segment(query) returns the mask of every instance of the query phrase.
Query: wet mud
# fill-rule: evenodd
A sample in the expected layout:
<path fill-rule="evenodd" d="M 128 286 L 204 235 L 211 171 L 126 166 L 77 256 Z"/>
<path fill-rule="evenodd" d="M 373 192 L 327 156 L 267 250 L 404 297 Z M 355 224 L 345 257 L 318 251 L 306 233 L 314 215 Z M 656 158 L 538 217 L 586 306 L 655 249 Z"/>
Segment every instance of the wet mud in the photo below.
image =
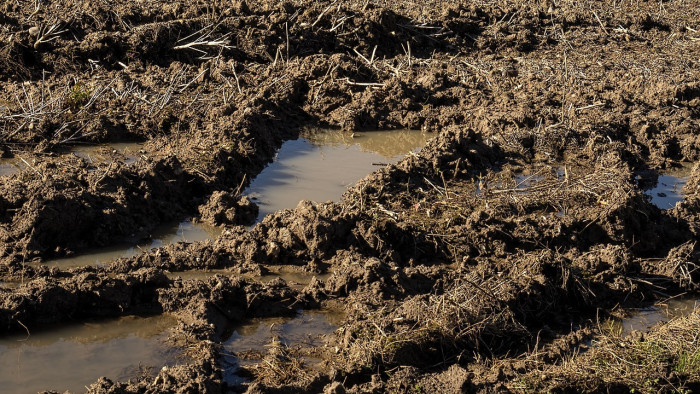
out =
<path fill-rule="evenodd" d="M 95 393 L 224 392 L 691 392 L 700 390 L 697 305 L 645 327 L 620 328 L 620 317 L 681 297 L 697 300 L 700 289 L 700 66 L 700 6 L 694 2 L 435 2 L 325 1 L 313 2 L 86 2 L 6 2 L 0 8 L 0 338 L 4 341 L 81 331 L 77 326 L 97 321 L 109 332 L 131 316 L 172 317 L 165 352 L 183 350 L 176 363 L 153 363 L 147 354 L 136 354 L 144 369 L 84 370 L 85 375 L 56 382 L 47 370 L 36 389 Z M 47 348 L 60 344 L 67 358 L 80 346 L 58 340 L 31 355 L 38 365 L 61 362 Z M 363 143 L 373 131 L 386 140 L 379 146 Z M 138 324 L 120 339 L 140 338 Z M 25 365 L 13 358 L 6 373 Z M 308 134 L 319 127 L 333 133 Z"/>

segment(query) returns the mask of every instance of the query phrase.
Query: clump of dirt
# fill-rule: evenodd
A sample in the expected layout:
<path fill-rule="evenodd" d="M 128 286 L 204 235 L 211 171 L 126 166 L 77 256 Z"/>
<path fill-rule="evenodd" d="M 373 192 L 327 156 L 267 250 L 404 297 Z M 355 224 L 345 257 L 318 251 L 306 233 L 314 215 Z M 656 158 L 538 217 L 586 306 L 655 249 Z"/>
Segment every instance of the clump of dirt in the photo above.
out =
<path fill-rule="evenodd" d="M 207 203 L 199 206 L 199 212 L 201 220 L 206 222 L 215 226 L 228 225 L 226 226 L 252 224 L 258 216 L 258 207 L 246 196 L 242 196 L 238 197 L 230 193 L 219 191 L 211 194 Z"/>
<path fill-rule="evenodd" d="M 0 311 L 0 330 L 5 333 L 49 324 L 65 322 L 69 320 L 117 316 L 142 313 L 153 314 L 163 310 L 157 300 L 157 289 L 167 285 L 168 280 L 161 270 L 144 269 L 113 277 L 91 273 L 84 273 L 61 280 L 41 278 L 36 279 L 15 289 L 1 289 L 3 302 Z"/>

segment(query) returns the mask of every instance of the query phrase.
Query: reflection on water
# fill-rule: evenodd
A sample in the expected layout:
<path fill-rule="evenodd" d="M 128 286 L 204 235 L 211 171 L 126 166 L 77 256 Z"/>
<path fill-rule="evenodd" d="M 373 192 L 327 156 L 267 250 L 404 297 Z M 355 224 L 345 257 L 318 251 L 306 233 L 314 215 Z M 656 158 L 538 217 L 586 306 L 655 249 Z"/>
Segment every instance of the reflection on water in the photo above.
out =
<path fill-rule="evenodd" d="M 49 389 L 58 391 L 85 392 L 85 386 L 95 381 L 103 375 L 113 380 L 125 381 L 135 377 L 141 367 L 153 367 L 156 372 L 165 365 L 173 365 L 180 352 L 166 345 L 165 341 L 171 328 L 177 324 L 173 317 L 163 315 L 146 318 L 130 316 L 106 321 L 67 326 L 45 332 L 35 332 L 29 337 L 25 334 L 0 339 L 0 391 L 11 393 L 36 392 Z"/>
<path fill-rule="evenodd" d="M 0 288 L 10 289 L 14 289 L 20 286 L 22 284 L 19 282 L 14 282 L 16 281 L 8 282 L 0 281 Z"/>
<path fill-rule="evenodd" d="M 20 172 L 21 168 L 19 164 L 16 159 L 0 159 L 0 176 L 8 176 Z"/>
<path fill-rule="evenodd" d="M 112 143 L 104 145 L 74 145 L 69 147 L 69 152 L 92 163 L 100 163 L 109 162 L 111 156 L 116 154 L 123 157 L 122 161 L 128 165 L 133 164 L 138 158 L 144 144 L 135 142 L 122 142 L 118 143 Z"/>
<path fill-rule="evenodd" d="M 429 138 L 428 134 L 417 131 L 406 130 L 400 131 L 382 131 L 355 133 L 355 137 L 346 132 L 323 130 L 325 131 L 311 131 L 296 140 L 285 142 L 280 149 L 274 162 L 264 169 L 251 183 L 246 192 L 260 207 L 258 221 L 268 214 L 278 210 L 296 207 L 301 200 L 325 201 L 339 199 L 348 187 L 383 165 L 397 162 L 407 154 L 423 147 Z"/>
<path fill-rule="evenodd" d="M 175 272 L 169 272 L 165 274 L 171 279 L 179 278 L 183 280 L 195 280 L 206 281 L 213 276 L 218 275 L 229 276 L 233 274 L 231 271 L 223 269 L 214 269 L 210 270 L 191 270 Z"/>
<path fill-rule="evenodd" d="M 696 308 L 700 305 L 700 300 L 693 298 L 676 298 L 652 307 L 642 309 L 627 318 L 622 319 L 621 324 L 621 329 L 623 333 L 629 333 L 633 331 L 637 331 L 646 332 L 659 323 L 668 321 L 674 318 L 683 317 L 689 315 Z"/>
<path fill-rule="evenodd" d="M 126 165 L 130 165 L 136 162 L 143 147 L 143 143 L 129 142 L 121 142 L 102 145 L 73 145 L 65 147 L 60 153 L 64 154 L 72 154 L 84 159 L 93 164 L 109 162 L 116 157 Z M 0 176 L 9 176 L 27 170 L 29 167 L 18 157 L 8 159 L 0 159 Z"/>
<path fill-rule="evenodd" d="M 283 318 L 279 317 L 254 319 L 237 327 L 233 333 L 224 344 L 225 349 L 232 353 L 242 352 L 251 350 L 265 352 L 266 345 L 270 343 L 274 335 L 277 335 L 282 343 L 288 346 L 303 344 L 307 346 L 323 346 L 322 336 L 334 332 L 345 316 L 339 312 L 317 311 L 299 311 L 296 317 L 290 318 Z"/>
<path fill-rule="evenodd" d="M 659 175 L 657 185 L 645 192 L 650 198 L 653 204 L 662 209 L 669 209 L 674 207 L 678 202 L 683 200 L 683 196 L 682 189 L 688 179 L 687 177 L 680 178 L 668 175 Z"/>
<path fill-rule="evenodd" d="M 541 181 L 546 180 L 544 176 L 537 173 L 533 174 L 527 173 L 515 174 L 515 189 L 522 191 L 527 191 L 527 189 L 534 186 Z"/>
<path fill-rule="evenodd" d="M 375 154 L 384 158 L 392 159 L 397 157 L 402 157 L 408 153 L 423 146 L 432 135 L 415 130 L 374 131 L 350 133 L 337 130 L 320 130 L 316 129 L 302 133 L 302 137 L 321 149 L 343 147 L 357 147 L 360 151 Z"/>
<path fill-rule="evenodd" d="M 273 266 L 268 268 L 270 272 L 268 274 L 255 278 L 264 283 L 280 278 L 286 281 L 291 288 L 302 289 L 311 283 L 311 282 L 314 277 L 320 281 L 324 281 L 330 277 L 331 273 L 322 274 L 306 272 L 282 266 Z"/>
<path fill-rule="evenodd" d="M 349 134 L 337 131 L 313 131 L 305 134 L 306 138 L 286 142 L 279 151 L 276 161 L 266 168 L 252 183 L 246 193 L 253 197 L 258 197 L 256 202 L 261 206 L 259 220 L 266 214 L 281 209 L 294 207 L 303 199 L 322 201 L 339 198 L 347 187 L 377 168 L 375 164 L 396 162 L 407 153 L 423 146 L 428 139 L 428 135 L 419 131 L 405 131 L 390 131 L 368 132 L 353 137 Z M 163 226 L 152 234 L 150 241 L 145 243 L 126 242 L 75 256 L 45 262 L 46 265 L 67 269 L 88 265 L 103 264 L 122 257 L 132 257 L 147 250 L 178 242 L 193 242 L 216 239 L 222 230 L 218 228 L 187 221 Z M 103 146 L 71 146 L 70 152 L 91 161 L 106 160 L 109 154 L 118 153 L 127 156 L 138 153 L 142 145 L 137 143 L 117 143 Z M 290 281 L 298 283 L 306 283 L 299 277 Z"/>
<path fill-rule="evenodd" d="M 242 379 L 236 375 L 238 367 L 242 365 L 249 365 L 261 361 L 259 357 L 267 353 L 267 347 L 276 335 L 281 343 L 287 346 L 303 345 L 309 347 L 318 347 L 324 345 L 323 336 L 333 333 L 339 326 L 345 317 L 344 313 L 337 311 L 300 311 L 295 318 L 265 318 L 253 319 L 248 322 L 237 327 L 233 333 L 224 343 L 224 356 L 222 361 L 224 369 L 224 380 L 231 385 L 241 384 Z M 236 357 L 248 353 L 248 357 L 244 360 Z M 260 356 L 250 355 L 251 352 Z"/>
<path fill-rule="evenodd" d="M 245 273 L 240 276 L 244 278 L 258 281 L 262 283 L 266 283 L 280 278 L 286 281 L 289 287 L 301 290 L 308 285 L 315 276 L 319 280 L 325 281 L 332 274 L 319 274 L 272 266 L 268 274 L 261 276 L 251 273 Z M 206 281 L 210 278 L 216 275 L 230 276 L 234 274 L 233 272 L 225 269 L 215 269 L 213 270 L 192 270 L 169 273 L 167 275 L 170 279 L 180 278 L 184 280 L 197 280 Z"/>
<path fill-rule="evenodd" d="M 218 228 L 199 223 L 194 223 L 190 221 L 186 221 L 178 223 L 167 224 L 160 227 L 151 234 L 151 241 L 139 244 L 129 243 L 125 243 L 97 250 L 77 256 L 52 260 L 43 263 L 49 266 L 54 266 L 64 269 L 73 268 L 88 265 L 92 265 L 108 263 L 118 258 L 125 257 L 132 257 L 150 249 L 179 242 L 194 242 L 215 239 L 219 236 L 222 230 Z"/>
<path fill-rule="evenodd" d="M 651 203 L 662 209 L 672 209 L 678 202 L 683 200 L 683 194 L 682 189 L 687 182 L 691 170 L 691 166 L 687 165 L 677 169 L 666 172 L 658 176 L 657 184 L 644 192 L 650 199 Z"/>

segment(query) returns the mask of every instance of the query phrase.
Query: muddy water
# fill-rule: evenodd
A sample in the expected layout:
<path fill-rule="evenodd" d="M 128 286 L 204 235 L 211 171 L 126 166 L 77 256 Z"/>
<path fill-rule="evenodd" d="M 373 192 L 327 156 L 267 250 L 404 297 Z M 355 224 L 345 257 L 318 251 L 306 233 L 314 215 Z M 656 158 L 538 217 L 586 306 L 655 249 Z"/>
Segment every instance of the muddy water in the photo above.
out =
<path fill-rule="evenodd" d="M 138 158 L 142 151 L 143 143 L 133 142 L 122 142 L 120 143 L 111 143 L 107 145 L 74 145 L 69 147 L 68 151 L 73 154 L 86 160 L 91 163 L 101 163 L 110 161 L 109 154 L 117 154 L 123 157 L 122 161 L 128 165 L 133 164 Z"/>
<path fill-rule="evenodd" d="M 54 266 L 65 269 L 88 265 L 103 264 L 108 263 L 118 258 L 125 257 L 131 257 L 151 249 L 178 242 L 194 242 L 207 240 L 217 238 L 223 230 L 200 223 L 194 223 L 191 221 L 183 221 L 185 222 L 172 223 L 161 226 L 151 234 L 151 238 L 148 242 L 134 243 L 124 243 L 106 248 L 98 249 L 82 255 L 47 261 L 43 263 L 49 266 Z"/>
<path fill-rule="evenodd" d="M 352 134 L 330 130 L 314 130 L 303 133 L 303 138 L 286 142 L 278 152 L 277 159 L 260 174 L 246 191 L 261 206 L 259 220 L 266 214 L 281 209 L 294 207 L 303 199 L 322 201 L 338 199 L 348 186 L 385 164 L 396 162 L 408 153 L 420 149 L 429 138 L 429 134 L 409 130 L 368 132 Z M 149 242 L 126 242 L 68 258 L 45 261 L 46 265 L 67 269 L 82 266 L 108 263 L 117 258 L 134 256 L 150 249 L 177 242 L 192 242 L 216 239 L 223 230 L 210 226 L 186 221 L 162 226 L 152 234 Z M 71 146 L 69 152 L 90 161 L 106 161 L 109 153 L 118 153 L 126 157 L 125 162 L 136 159 L 141 148 L 140 143 L 116 143 L 103 146 Z M 299 283 L 309 282 L 299 277 L 294 279 L 290 276 L 291 281 Z M 214 273 L 203 272 L 204 279 Z"/>
<path fill-rule="evenodd" d="M 257 280 L 264 283 L 280 278 L 286 281 L 291 288 L 302 289 L 308 285 L 315 276 L 319 280 L 324 281 L 329 278 L 331 274 L 318 274 L 305 272 L 286 267 L 270 266 L 268 274 L 261 276 L 250 274 L 243 274 L 242 277 Z M 224 269 L 216 270 L 193 270 L 169 273 L 167 274 L 171 279 L 180 278 L 184 280 L 200 280 L 205 281 L 217 274 L 227 276 L 233 275 L 234 273 Z"/>
<path fill-rule="evenodd" d="M 13 158 L 8 158 L 0 159 L 0 176 L 8 176 L 22 172 L 30 169 L 29 163 L 25 162 L 22 157 L 17 156 Z"/>
<path fill-rule="evenodd" d="M 623 335 L 635 331 L 647 332 L 654 326 L 660 323 L 668 321 L 672 319 L 689 315 L 694 309 L 700 307 L 700 299 L 694 298 L 677 298 L 655 305 L 655 306 L 639 310 L 634 313 L 629 317 L 622 319 L 620 323 Z"/>
<path fill-rule="evenodd" d="M 270 344 L 276 336 L 283 345 L 291 347 L 298 345 L 306 347 L 319 347 L 324 345 L 323 336 L 331 334 L 339 327 L 345 317 L 342 312 L 334 311 L 299 311 L 294 318 L 268 318 L 254 319 L 235 328 L 233 334 L 223 343 L 224 349 L 224 357 L 222 361 L 224 369 L 224 380 L 231 385 L 241 384 L 242 380 L 236 373 L 239 367 L 260 362 L 266 353 Z"/>
<path fill-rule="evenodd" d="M 18 162 L 17 164 L 16 159 L 0 159 L 0 176 L 8 176 L 20 172 L 20 168 Z"/>
<path fill-rule="evenodd" d="M 180 352 L 165 343 L 170 329 L 176 325 L 176 319 L 166 315 L 144 318 L 131 316 L 113 320 L 61 327 L 47 332 L 35 332 L 29 337 L 25 334 L 0 339 L 0 392 L 15 393 L 27 393 L 50 389 L 62 392 L 69 390 L 75 393 L 85 392 L 85 385 L 92 384 L 99 376 L 105 376 L 113 380 L 125 381 L 136 376 L 139 372 L 139 366 L 152 367 L 154 372 L 166 365 L 174 365 Z"/>
<path fill-rule="evenodd" d="M 6 282 L 0 281 L 0 288 L 13 289 L 18 287 L 22 284 L 19 282 Z"/>
<path fill-rule="evenodd" d="M 334 130 L 317 130 L 303 133 L 302 138 L 284 143 L 278 152 L 276 159 L 252 181 L 246 192 L 260 207 L 259 221 L 267 214 L 283 209 L 296 207 L 301 200 L 325 201 L 330 200 L 338 200 L 348 187 L 368 174 L 384 165 L 397 162 L 408 153 L 419 150 L 432 135 L 411 130 L 366 132 L 353 134 Z"/>
<path fill-rule="evenodd" d="M 291 288 L 301 289 L 305 287 L 311 282 L 314 277 L 321 281 L 327 280 L 331 275 L 330 273 L 324 274 L 317 274 L 300 271 L 296 271 L 289 269 L 273 267 L 270 267 L 270 273 L 257 278 L 262 282 L 268 282 L 280 278 L 286 281 Z"/>
<path fill-rule="evenodd" d="M 645 193 L 653 204 L 662 209 L 672 209 L 677 203 L 683 199 L 682 189 L 687 182 L 692 168 L 691 164 L 683 167 L 662 173 L 658 177 L 657 183 L 652 187 L 648 188 Z"/>
<path fill-rule="evenodd" d="M 143 143 L 131 142 L 123 142 L 121 143 L 111 143 L 107 145 L 76 145 L 68 146 L 60 153 L 65 155 L 72 154 L 82 158 L 93 164 L 108 162 L 116 155 L 121 157 L 120 161 L 128 165 L 135 163 L 141 153 Z M 9 176 L 28 169 L 28 166 L 18 157 L 10 159 L 0 159 L 0 176 Z"/>

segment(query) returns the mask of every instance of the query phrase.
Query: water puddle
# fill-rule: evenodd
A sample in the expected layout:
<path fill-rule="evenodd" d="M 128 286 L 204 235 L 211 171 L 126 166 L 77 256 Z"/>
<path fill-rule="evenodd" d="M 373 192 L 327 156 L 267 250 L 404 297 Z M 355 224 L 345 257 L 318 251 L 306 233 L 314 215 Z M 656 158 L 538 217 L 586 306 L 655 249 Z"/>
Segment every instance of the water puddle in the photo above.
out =
<path fill-rule="evenodd" d="M 264 283 L 280 278 L 286 281 L 289 286 L 298 290 L 302 289 L 311 283 L 311 282 L 314 277 L 319 280 L 324 281 L 328 279 L 331 275 L 331 273 L 320 274 L 307 272 L 285 267 L 278 267 L 272 266 L 267 268 L 271 271 L 267 274 L 256 278 L 260 281 Z"/>
<path fill-rule="evenodd" d="M 120 161 L 127 165 L 135 163 L 142 152 L 143 143 L 135 142 L 122 142 L 102 145 L 71 145 L 60 151 L 61 154 L 66 155 L 71 154 L 84 159 L 92 164 L 104 163 L 116 160 Z M 0 176 L 9 176 L 26 170 L 30 168 L 20 157 L 0 159 Z"/>
<path fill-rule="evenodd" d="M 126 165 L 134 164 L 142 152 L 143 143 L 135 142 L 121 142 L 119 143 L 112 143 L 104 145 L 73 145 L 68 148 L 68 152 L 86 160 L 92 164 L 110 162 L 115 156 Z"/>
<path fill-rule="evenodd" d="M 516 191 L 526 193 L 530 191 L 530 189 L 546 178 L 538 173 L 537 173 L 521 173 L 515 175 L 515 187 Z"/>
<path fill-rule="evenodd" d="M 687 182 L 692 169 L 692 165 L 684 165 L 683 167 L 669 171 L 659 175 L 655 185 L 647 187 L 644 191 L 652 203 L 661 209 L 669 209 L 674 208 L 677 203 L 683 200 L 683 194 L 682 189 Z"/>
<path fill-rule="evenodd" d="M 285 142 L 280 149 L 274 162 L 264 169 L 252 182 L 245 193 L 260 206 L 259 221 L 267 214 L 283 209 L 295 208 L 301 200 L 325 201 L 330 200 L 338 200 L 348 187 L 382 166 L 395 163 L 410 152 L 415 152 L 424 146 L 431 135 L 417 131 L 410 130 L 365 132 L 352 134 L 335 130 L 317 130 L 304 133 L 300 139 Z"/>
<path fill-rule="evenodd" d="M 16 159 L 0 159 L 0 176 L 9 176 L 20 172 L 21 170 L 20 164 L 18 163 Z"/>
<path fill-rule="evenodd" d="M 241 277 L 258 281 L 262 283 L 266 283 L 281 278 L 288 284 L 290 288 L 300 290 L 304 288 L 311 282 L 314 277 L 319 280 L 324 281 L 330 277 L 331 273 L 323 274 L 312 273 L 296 270 L 292 268 L 274 266 L 268 267 L 269 273 L 261 276 L 250 273 L 242 274 Z M 179 278 L 183 280 L 195 280 L 206 281 L 210 278 L 216 275 L 221 275 L 225 276 L 238 275 L 237 273 L 224 269 L 215 269 L 213 270 L 192 270 L 177 272 L 167 273 L 167 276 L 172 279 Z"/>
<path fill-rule="evenodd" d="M 63 392 L 67 390 L 76 393 L 85 391 L 85 386 L 94 382 L 103 375 L 115 381 L 125 381 L 143 372 L 145 368 L 153 368 L 154 373 L 166 365 L 174 365 L 181 352 L 165 343 L 171 328 L 176 325 L 176 319 L 170 316 L 162 315 L 148 318 L 130 316 L 113 320 L 67 326 L 44 332 L 37 332 L 28 337 L 24 334 L 0 339 L 0 392 L 36 392 L 49 389 Z"/>
<path fill-rule="evenodd" d="M 19 282 L 12 281 L 10 282 L 0 281 L 0 289 L 15 289 L 21 286 L 21 283 Z"/>
<path fill-rule="evenodd" d="M 651 328 L 660 323 L 669 321 L 674 318 L 683 317 L 689 315 L 695 308 L 700 307 L 700 299 L 694 298 L 675 298 L 648 308 L 641 309 L 632 314 L 632 316 L 621 319 L 619 329 L 623 335 L 630 333 L 633 331 L 648 332 Z"/>
<path fill-rule="evenodd" d="M 175 279 L 179 278 L 183 280 L 193 280 L 206 281 L 210 278 L 216 275 L 220 275 L 228 277 L 235 273 L 225 269 L 214 269 L 212 270 L 191 270 L 175 272 L 169 272 L 165 274 L 171 279 Z"/>
<path fill-rule="evenodd" d="M 153 232 L 149 241 L 140 243 L 124 243 L 117 245 L 92 251 L 81 255 L 58 259 L 45 261 L 44 264 L 50 267 L 54 266 L 64 270 L 66 269 L 89 265 L 96 265 L 108 263 L 118 258 L 135 256 L 145 251 L 162 246 L 179 242 L 195 242 L 215 239 L 221 234 L 222 229 L 201 223 L 194 223 L 190 221 L 167 224 L 160 227 Z"/>
<path fill-rule="evenodd" d="M 403 130 L 356 133 L 354 137 L 348 133 L 331 130 L 304 132 L 302 138 L 286 142 L 279 151 L 275 162 L 269 165 L 251 184 L 245 193 L 255 199 L 260 206 L 259 221 L 266 214 L 285 208 L 293 208 L 303 199 L 322 201 L 338 199 L 347 187 L 376 169 L 378 165 L 397 162 L 408 153 L 419 149 L 429 140 L 429 135 L 418 131 Z M 148 242 L 126 242 L 75 256 L 47 261 L 43 264 L 66 269 L 89 265 L 106 264 L 118 258 L 134 256 L 151 249 L 178 242 L 193 242 L 216 239 L 221 233 L 222 229 L 188 221 L 162 226 L 152 234 Z M 108 160 L 110 155 L 119 154 L 135 159 L 143 145 L 139 143 L 115 143 L 110 145 L 92 146 L 70 146 L 70 153 L 94 162 Z M 279 276 L 290 282 L 307 285 L 311 278 L 302 274 L 286 273 L 278 273 L 262 279 L 267 280 Z M 202 272 L 203 280 L 217 272 Z M 186 275 L 198 276 L 194 273 Z"/>
<path fill-rule="evenodd" d="M 344 313 L 336 311 L 300 311 L 295 318 L 266 318 L 254 319 L 235 328 L 233 334 L 223 343 L 224 349 L 224 356 L 222 361 L 224 369 L 224 381 L 230 385 L 236 385 L 242 383 L 242 378 L 236 375 L 238 367 L 259 363 L 268 351 L 269 345 L 276 336 L 282 344 L 291 347 L 302 345 L 306 347 L 319 347 L 324 345 L 323 336 L 331 334 L 339 327 L 345 317 Z"/>

